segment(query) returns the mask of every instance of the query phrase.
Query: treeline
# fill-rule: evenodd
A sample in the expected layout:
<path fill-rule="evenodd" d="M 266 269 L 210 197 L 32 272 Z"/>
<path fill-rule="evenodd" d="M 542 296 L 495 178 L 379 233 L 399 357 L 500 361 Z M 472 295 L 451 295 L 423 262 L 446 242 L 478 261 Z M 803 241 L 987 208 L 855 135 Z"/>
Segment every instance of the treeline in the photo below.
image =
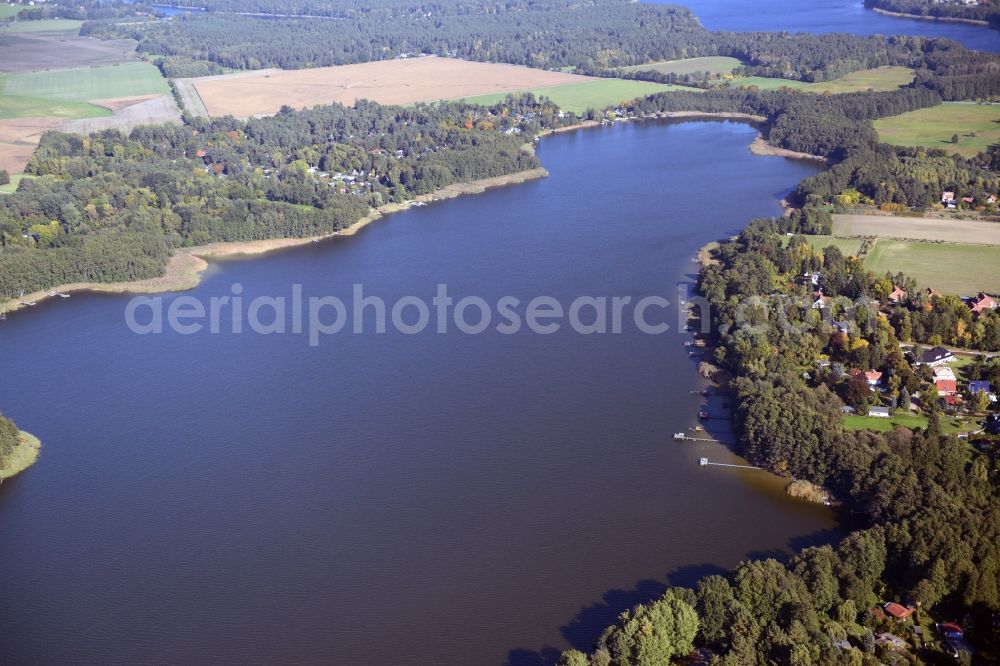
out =
<path fill-rule="evenodd" d="M 335 105 L 298 112 L 287 109 L 272 117 L 247 121 L 198 119 L 187 126 L 142 126 L 125 135 L 113 129 L 86 137 L 52 132 L 45 135 L 26 171 L 37 178 L 24 179 L 16 193 L 0 198 L 0 295 L 8 297 L 71 282 L 133 280 L 161 275 L 172 248 L 218 241 L 247 241 L 281 237 L 304 237 L 328 234 L 351 225 L 375 206 L 400 201 L 455 183 L 493 177 L 538 167 L 538 160 L 521 146 L 542 128 L 572 122 L 572 115 L 560 119 L 556 107 L 528 95 L 490 108 L 456 104 L 422 105 L 407 109 L 362 102 L 353 107 Z"/>
<path fill-rule="evenodd" d="M 979 3 L 970 5 L 956 0 L 949 2 L 942 2 L 938 0 L 865 0 L 864 5 L 868 8 L 926 17 L 949 18 L 958 18 L 985 21 L 996 27 L 1000 27 L 1000 6 L 987 0 Z"/>
<path fill-rule="evenodd" d="M 6 461 L 15 448 L 19 443 L 19 431 L 15 424 L 11 419 L 7 418 L 0 411 L 0 468 L 4 467 Z"/>
<path fill-rule="evenodd" d="M 757 465 L 829 488 L 868 523 L 835 547 L 807 548 L 785 564 L 770 560 L 742 563 L 732 575 L 704 577 L 694 590 L 672 587 L 662 598 L 628 612 L 601 636 L 590 655 L 568 650 L 559 663 L 574 666 L 654 666 L 687 654 L 693 646 L 708 648 L 722 665 L 777 664 L 853 664 L 911 663 L 912 656 L 876 641 L 876 635 L 899 630 L 876 609 L 888 600 L 916 604 L 926 613 L 942 608 L 945 617 L 971 616 L 975 628 L 968 634 L 979 647 L 996 650 L 992 615 L 1000 609 L 1000 505 L 995 458 L 942 434 L 936 391 L 902 354 L 895 330 L 886 318 L 858 310 L 847 335 L 808 307 L 814 287 L 799 279 L 804 270 L 823 270 L 823 288 L 846 296 L 859 292 L 873 299 L 892 286 L 892 280 L 874 275 L 833 247 L 817 254 L 802 236 L 783 240 L 795 220 L 755 220 L 735 240 L 723 243 L 698 280 L 717 345 L 712 361 L 734 376 L 735 424 L 742 452 Z M 845 429 L 841 406 L 858 382 L 847 373 L 817 364 L 824 357 L 842 366 L 880 369 L 888 378 L 888 390 L 874 399 L 900 403 L 918 390 L 932 397 L 921 402 L 929 425 L 916 431 L 898 428 L 887 434 Z M 787 303 L 806 303 L 804 314 L 789 323 Z M 990 377 L 1000 372 L 1000 361 L 975 373 Z"/>

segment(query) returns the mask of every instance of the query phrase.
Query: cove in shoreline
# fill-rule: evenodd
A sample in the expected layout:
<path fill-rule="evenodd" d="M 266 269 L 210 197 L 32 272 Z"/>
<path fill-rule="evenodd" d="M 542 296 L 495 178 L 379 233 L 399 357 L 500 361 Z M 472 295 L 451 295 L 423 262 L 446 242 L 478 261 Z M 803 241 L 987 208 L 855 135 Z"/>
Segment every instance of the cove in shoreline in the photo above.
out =
<path fill-rule="evenodd" d="M 7 460 L 5 466 L 0 467 L 0 482 L 18 475 L 36 462 L 41 448 L 40 440 L 28 432 L 20 431 L 20 442 L 14 449 Z"/>

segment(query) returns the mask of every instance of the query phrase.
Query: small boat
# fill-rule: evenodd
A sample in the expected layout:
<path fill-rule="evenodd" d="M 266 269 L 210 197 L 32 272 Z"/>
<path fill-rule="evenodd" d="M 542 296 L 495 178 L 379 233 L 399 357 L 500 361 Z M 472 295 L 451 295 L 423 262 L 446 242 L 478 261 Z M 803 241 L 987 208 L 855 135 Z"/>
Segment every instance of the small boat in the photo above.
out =
<path fill-rule="evenodd" d="M 70 294 L 58 292 L 57 291 L 57 295 L 61 298 L 70 298 Z"/>
<path fill-rule="evenodd" d="M 703 431 L 703 427 L 701 426 L 697 426 L 693 427 L 693 430 L 696 431 L 700 432 Z"/>
<path fill-rule="evenodd" d="M 709 415 L 707 411 L 701 410 L 703 411 L 699 411 L 698 416 L 699 419 L 705 420 L 709 418 Z"/>
<path fill-rule="evenodd" d="M 684 440 L 685 438 L 685 433 L 681 432 L 678 432 L 674 434 L 673 439 L 676 440 Z"/>
<path fill-rule="evenodd" d="M 709 463 L 708 458 L 702 457 L 704 458 L 700 458 L 699 463 L 700 466 L 707 466 Z"/>

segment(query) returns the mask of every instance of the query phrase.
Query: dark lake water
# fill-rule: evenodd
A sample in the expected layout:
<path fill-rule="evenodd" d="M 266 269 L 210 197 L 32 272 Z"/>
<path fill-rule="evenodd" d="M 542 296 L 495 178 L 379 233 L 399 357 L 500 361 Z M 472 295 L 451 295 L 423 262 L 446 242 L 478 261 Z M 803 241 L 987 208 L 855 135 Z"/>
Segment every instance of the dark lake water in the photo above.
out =
<path fill-rule="evenodd" d="M 674 444 L 670 434 L 692 426 L 703 399 L 689 392 L 702 386 L 677 330 L 648 336 L 627 325 L 621 335 L 451 334 L 337 334 L 310 348 L 303 335 L 132 335 L 123 323 L 127 296 L 79 294 L 0 322 L 0 406 L 44 443 L 39 464 L 0 488 L 0 568 L 5 572 L 0 605 L 0 664 L 361 664 L 402 665 L 537 664 L 569 645 L 586 649 L 616 614 L 664 589 L 732 566 L 747 555 L 770 554 L 836 538 L 840 531 L 830 511 L 785 497 L 780 482 L 761 472 L 698 467 L 697 458 L 736 459 L 720 444 Z M 440 282 L 454 295 L 576 298 L 583 295 L 675 296 L 696 268 L 690 258 L 704 242 L 736 231 L 752 217 L 777 214 L 779 198 L 817 167 L 801 162 L 749 155 L 754 128 L 733 122 L 638 123 L 547 137 L 538 146 L 550 178 L 391 215 L 356 235 L 259 258 L 214 263 L 194 297 L 227 296 L 238 281 L 246 296 L 285 295 L 299 282 L 307 295 L 349 296 L 353 283 L 392 302 L 404 294 L 431 298 Z"/>
<path fill-rule="evenodd" d="M 665 4 L 679 4 L 689 7 L 699 18 L 704 26 L 711 30 L 750 31 L 779 31 L 819 33 L 842 32 L 863 35 L 894 35 L 899 34 L 949 38 L 959 42 L 971 49 L 1000 52 L 1000 31 L 981 26 L 886 16 L 865 8 L 860 0 L 771 0 L 749 3 L 743 0 L 670 0 Z"/>

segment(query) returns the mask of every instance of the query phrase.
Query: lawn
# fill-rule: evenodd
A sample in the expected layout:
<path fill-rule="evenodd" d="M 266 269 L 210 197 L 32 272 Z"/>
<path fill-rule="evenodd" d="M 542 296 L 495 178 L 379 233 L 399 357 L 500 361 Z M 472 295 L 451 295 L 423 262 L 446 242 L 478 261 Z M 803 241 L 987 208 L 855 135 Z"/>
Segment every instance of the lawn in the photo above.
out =
<path fill-rule="evenodd" d="M 20 5 L 0 3 L 0 19 L 14 16 L 24 7 Z"/>
<path fill-rule="evenodd" d="M 735 88 L 753 86 L 763 90 L 775 90 L 784 87 L 795 88 L 799 89 L 806 88 L 811 84 L 805 82 L 779 78 L 774 78 L 755 76 L 747 77 L 735 78 L 728 82 Z"/>
<path fill-rule="evenodd" d="M 1000 247 L 952 243 L 914 242 L 879 239 L 864 260 L 865 267 L 877 274 L 901 271 L 915 279 L 923 287 L 932 287 L 942 292 L 968 296 L 983 290 L 993 293 L 1000 291 L 1000 272 L 996 269 L 1000 264 Z"/>
<path fill-rule="evenodd" d="M 847 430 L 870 430 L 882 432 L 888 432 L 897 426 L 913 429 L 927 427 L 927 419 L 924 415 L 898 414 L 888 419 L 884 418 L 848 414 L 844 416 L 844 425 Z M 977 423 L 962 421 L 958 419 L 942 416 L 941 423 L 942 431 L 946 433 L 955 433 L 964 432 L 976 429 Z"/>
<path fill-rule="evenodd" d="M 947 103 L 873 121 L 882 142 L 904 146 L 923 146 L 942 149 L 968 157 L 984 150 L 991 144 L 1000 141 L 1000 105 L 983 105 L 972 103 Z M 951 139 L 956 133 L 959 137 L 958 143 L 952 143 Z"/>
<path fill-rule="evenodd" d="M 601 79 L 597 80 L 528 90 L 517 92 L 530 92 L 538 96 L 548 97 L 562 109 L 580 114 L 591 108 L 597 110 L 656 93 L 674 90 L 694 90 L 688 87 L 618 79 Z M 488 105 L 495 104 L 504 100 L 510 93 L 493 93 L 485 95 L 475 96 L 464 98 L 466 102 Z"/>
<path fill-rule="evenodd" d="M 78 32 L 83 23 L 82 21 L 63 19 L 42 19 L 44 20 L 16 21 L 10 24 L 2 30 L 12 33 L 41 32 Z"/>
<path fill-rule="evenodd" d="M 654 71 L 666 74 L 676 74 L 681 75 L 707 71 L 714 74 L 724 74 L 732 72 L 735 68 L 741 66 L 742 62 L 736 58 L 717 56 L 711 56 L 669 61 L 664 61 L 619 68 L 621 72 Z"/>
<path fill-rule="evenodd" d="M 147 63 L 136 62 L 103 67 L 31 72 L 10 74 L 2 91 L 4 95 L 31 97 L 62 101 L 84 102 L 96 100 L 156 94 L 170 94 L 169 86 L 157 68 Z"/>
<path fill-rule="evenodd" d="M 805 235 L 804 237 L 815 251 L 821 252 L 827 247 L 832 245 L 838 247 L 845 256 L 856 256 L 860 250 L 863 240 L 859 238 L 839 238 L 834 236 L 824 235 Z M 787 247 L 788 237 L 785 237 L 783 245 Z"/>

